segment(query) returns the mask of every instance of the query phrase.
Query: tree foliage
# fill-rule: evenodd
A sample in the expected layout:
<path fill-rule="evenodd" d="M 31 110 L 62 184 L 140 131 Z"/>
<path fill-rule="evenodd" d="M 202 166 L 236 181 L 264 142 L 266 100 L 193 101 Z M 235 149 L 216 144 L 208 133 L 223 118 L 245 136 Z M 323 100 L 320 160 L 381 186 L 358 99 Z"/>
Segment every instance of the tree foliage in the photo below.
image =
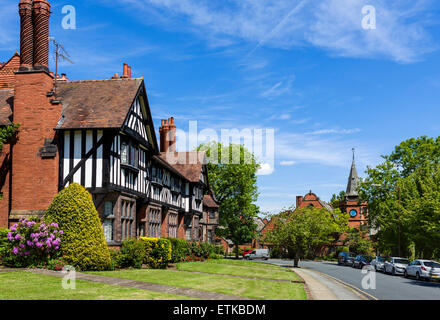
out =
<path fill-rule="evenodd" d="M 400 208 L 400 238 L 402 254 L 409 257 L 417 257 L 429 259 L 440 257 L 440 137 L 436 139 L 424 137 L 414 138 L 404 141 L 389 155 L 383 156 L 384 162 L 375 167 L 367 169 L 368 177 L 361 183 L 361 195 L 369 204 L 369 214 L 370 224 L 377 232 L 374 238 L 377 242 L 378 249 L 385 254 L 397 254 L 399 215 Z M 399 205 L 399 189 L 401 201 Z"/>
<path fill-rule="evenodd" d="M 220 212 L 220 227 L 216 231 L 217 235 L 222 236 L 232 241 L 235 246 L 249 242 L 254 238 L 256 226 L 252 219 L 258 214 L 259 209 L 255 204 L 258 196 L 257 179 L 256 173 L 260 166 L 252 153 L 251 153 L 242 145 L 231 144 L 226 146 L 220 143 L 214 142 L 199 146 L 198 150 L 205 151 L 209 160 L 208 167 L 208 171 L 210 186 L 220 203 L 219 214 Z"/>
<path fill-rule="evenodd" d="M 110 254 L 105 239 L 100 219 L 89 192 L 82 186 L 76 183 L 73 183 L 56 195 L 45 214 L 44 219 L 47 223 L 56 222 L 64 232 L 61 238 L 63 254 L 67 256 L 66 259 L 68 263 L 81 270 L 105 270 L 111 268 L 111 263 Z"/>
<path fill-rule="evenodd" d="M 331 212 L 323 208 L 308 207 L 295 210 L 289 209 L 280 213 L 272 218 L 274 222 L 274 228 L 266 233 L 264 242 L 269 243 L 276 247 L 288 252 L 289 256 L 294 258 L 295 267 L 297 267 L 299 259 L 313 255 L 323 246 L 331 244 L 343 233 L 348 231 L 348 213 L 342 213 L 338 208 Z"/>
<path fill-rule="evenodd" d="M 20 126 L 19 124 L 10 124 L 12 125 L 5 126 L 0 128 L 0 150 L 2 150 L 4 144 L 8 143 L 12 138 L 14 138 Z"/>

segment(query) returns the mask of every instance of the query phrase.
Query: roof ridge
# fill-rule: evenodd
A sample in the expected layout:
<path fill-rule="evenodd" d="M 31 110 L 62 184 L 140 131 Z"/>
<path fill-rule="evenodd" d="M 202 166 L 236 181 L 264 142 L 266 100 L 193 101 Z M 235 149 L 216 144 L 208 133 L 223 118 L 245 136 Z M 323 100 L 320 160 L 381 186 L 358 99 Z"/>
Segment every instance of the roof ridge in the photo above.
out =
<path fill-rule="evenodd" d="M 110 79 L 112 78 L 107 79 L 103 79 L 85 80 L 71 80 L 67 81 L 63 80 L 57 80 L 57 82 L 62 83 L 78 83 L 93 82 L 97 82 L 116 81 L 120 81 L 139 80 L 143 80 L 143 77 L 138 77 L 140 78 L 126 78 Z"/>

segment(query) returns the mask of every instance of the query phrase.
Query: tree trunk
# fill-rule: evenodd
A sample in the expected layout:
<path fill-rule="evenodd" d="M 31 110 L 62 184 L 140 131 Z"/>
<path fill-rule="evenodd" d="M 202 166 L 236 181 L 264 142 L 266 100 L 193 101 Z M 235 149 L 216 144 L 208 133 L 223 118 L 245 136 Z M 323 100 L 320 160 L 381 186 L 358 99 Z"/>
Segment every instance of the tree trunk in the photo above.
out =
<path fill-rule="evenodd" d="M 298 266 L 300 259 L 300 253 L 298 251 L 295 253 L 294 262 L 294 268 L 298 268 Z"/>
<path fill-rule="evenodd" d="M 239 259 L 239 245 L 237 244 L 235 245 L 236 251 L 236 259 Z"/>

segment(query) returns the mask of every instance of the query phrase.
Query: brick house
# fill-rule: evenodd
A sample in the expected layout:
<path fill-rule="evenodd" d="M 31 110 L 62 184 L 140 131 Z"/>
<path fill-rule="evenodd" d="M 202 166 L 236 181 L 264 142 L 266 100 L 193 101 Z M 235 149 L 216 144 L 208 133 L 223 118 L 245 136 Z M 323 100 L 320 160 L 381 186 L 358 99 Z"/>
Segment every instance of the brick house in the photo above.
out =
<path fill-rule="evenodd" d="M 168 236 L 183 238 L 193 241 L 206 241 L 215 237 L 215 230 L 218 224 L 218 204 L 209 187 L 205 154 L 201 152 L 176 152 L 176 128 L 173 117 L 163 121 L 160 130 L 160 150 L 158 144 L 152 119 L 144 78 L 131 78 L 131 67 L 125 64 L 121 78 L 116 73 L 111 79 L 80 81 L 69 81 L 66 76 L 53 75 L 49 70 L 49 29 L 50 3 L 46 0 L 21 0 L 19 4 L 20 26 L 20 54 L 16 53 L 8 62 L 0 64 L 0 125 L 21 124 L 16 141 L 2 148 L 0 158 L 0 188 L 3 198 L 0 202 L 0 227 L 7 227 L 21 218 L 36 216 L 41 217 L 56 194 L 71 183 L 80 183 L 90 192 L 101 219 L 108 246 L 119 246 L 124 239 L 139 236 L 162 237 Z M 205 212 L 210 216 L 205 219 Z"/>
<path fill-rule="evenodd" d="M 345 198 L 339 203 L 339 208 L 341 211 L 349 214 L 349 220 L 348 224 L 350 228 L 355 228 L 359 230 L 364 230 L 368 225 L 368 219 L 367 202 L 360 200 L 358 189 L 360 180 L 358 176 L 354 155 L 353 156 L 353 161 L 348 180 Z M 311 191 L 304 196 L 296 196 L 296 206 L 295 210 L 306 208 L 308 207 L 323 208 L 329 211 L 333 211 L 334 209 L 330 204 L 322 200 L 314 193 Z M 270 230 L 273 230 L 276 216 L 269 221 L 261 231 L 261 239 L 264 239 L 264 235 Z M 333 246 L 341 246 L 346 238 L 346 234 L 342 234 L 336 241 Z M 260 246 L 266 248 L 270 248 L 270 244 L 260 240 Z M 327 250 L 322 250 L 323 252 Z"/>

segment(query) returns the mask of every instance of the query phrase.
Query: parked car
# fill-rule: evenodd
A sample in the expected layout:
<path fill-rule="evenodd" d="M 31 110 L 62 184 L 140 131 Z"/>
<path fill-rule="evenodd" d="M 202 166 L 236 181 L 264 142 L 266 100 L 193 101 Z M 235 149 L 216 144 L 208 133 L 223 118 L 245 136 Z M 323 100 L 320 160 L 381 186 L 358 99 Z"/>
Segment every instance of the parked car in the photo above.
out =
<path fill-rule="evenodd" d="M 372 260 L 371 265 L 375 270 L 376 271 L 380 271 L 384 272 L 384 266 L 386 259 L 387 258 L 381 257 L 376 257 L 376 258 Z"/>
<path fill-rule="evenodd" d="M 361 269 L 366 266 L 368 266 L 372 263 L 370 262 L 374 259 L 370 256 L 366 255 L 359 255 L 354 259 L 353 264 L 353 266 L 352 267 Z"/>
<path fill-rule="evenodd" d="M 245 255 L 244 258 L 250 260 L 257 259 L 261 259 L 268 260 L 269 258 L 269 250 L 267 249 L 258 249 L 251 251 L 251 253 Z"/>
<path fill-rule="evenodd" d="M 409 260 L 405 258 L 395 257 L 390 257 L 392 258 L 388 258 L 384 265 L 384 273 L 392 274 L 393 275 L 404 274 L 405 271 L 410 262 Z"/>
<path fill-rule="evenodd" d="M 252 252 L 252 250 L 251 249 L 248 249 L 244 250 L 242 256 L 243 254 L 243 257 Z"/>
<path fill-rule="evenodd" d="M 338 256 L 338 265 L 352 266 L 355 258 L 355 254 L 350 252 L 340 252 Z"/>
<path fill-rule="evenodd" d="M 427 280 L 432 279 L 436 280 L 440 280 L 440 263 L 430 260 L 415 260 L 407 266 L 404 272 L 404 277 L 410 277 L 410 276 L 414 277 L 418 280 L 426 279 Z"/>

